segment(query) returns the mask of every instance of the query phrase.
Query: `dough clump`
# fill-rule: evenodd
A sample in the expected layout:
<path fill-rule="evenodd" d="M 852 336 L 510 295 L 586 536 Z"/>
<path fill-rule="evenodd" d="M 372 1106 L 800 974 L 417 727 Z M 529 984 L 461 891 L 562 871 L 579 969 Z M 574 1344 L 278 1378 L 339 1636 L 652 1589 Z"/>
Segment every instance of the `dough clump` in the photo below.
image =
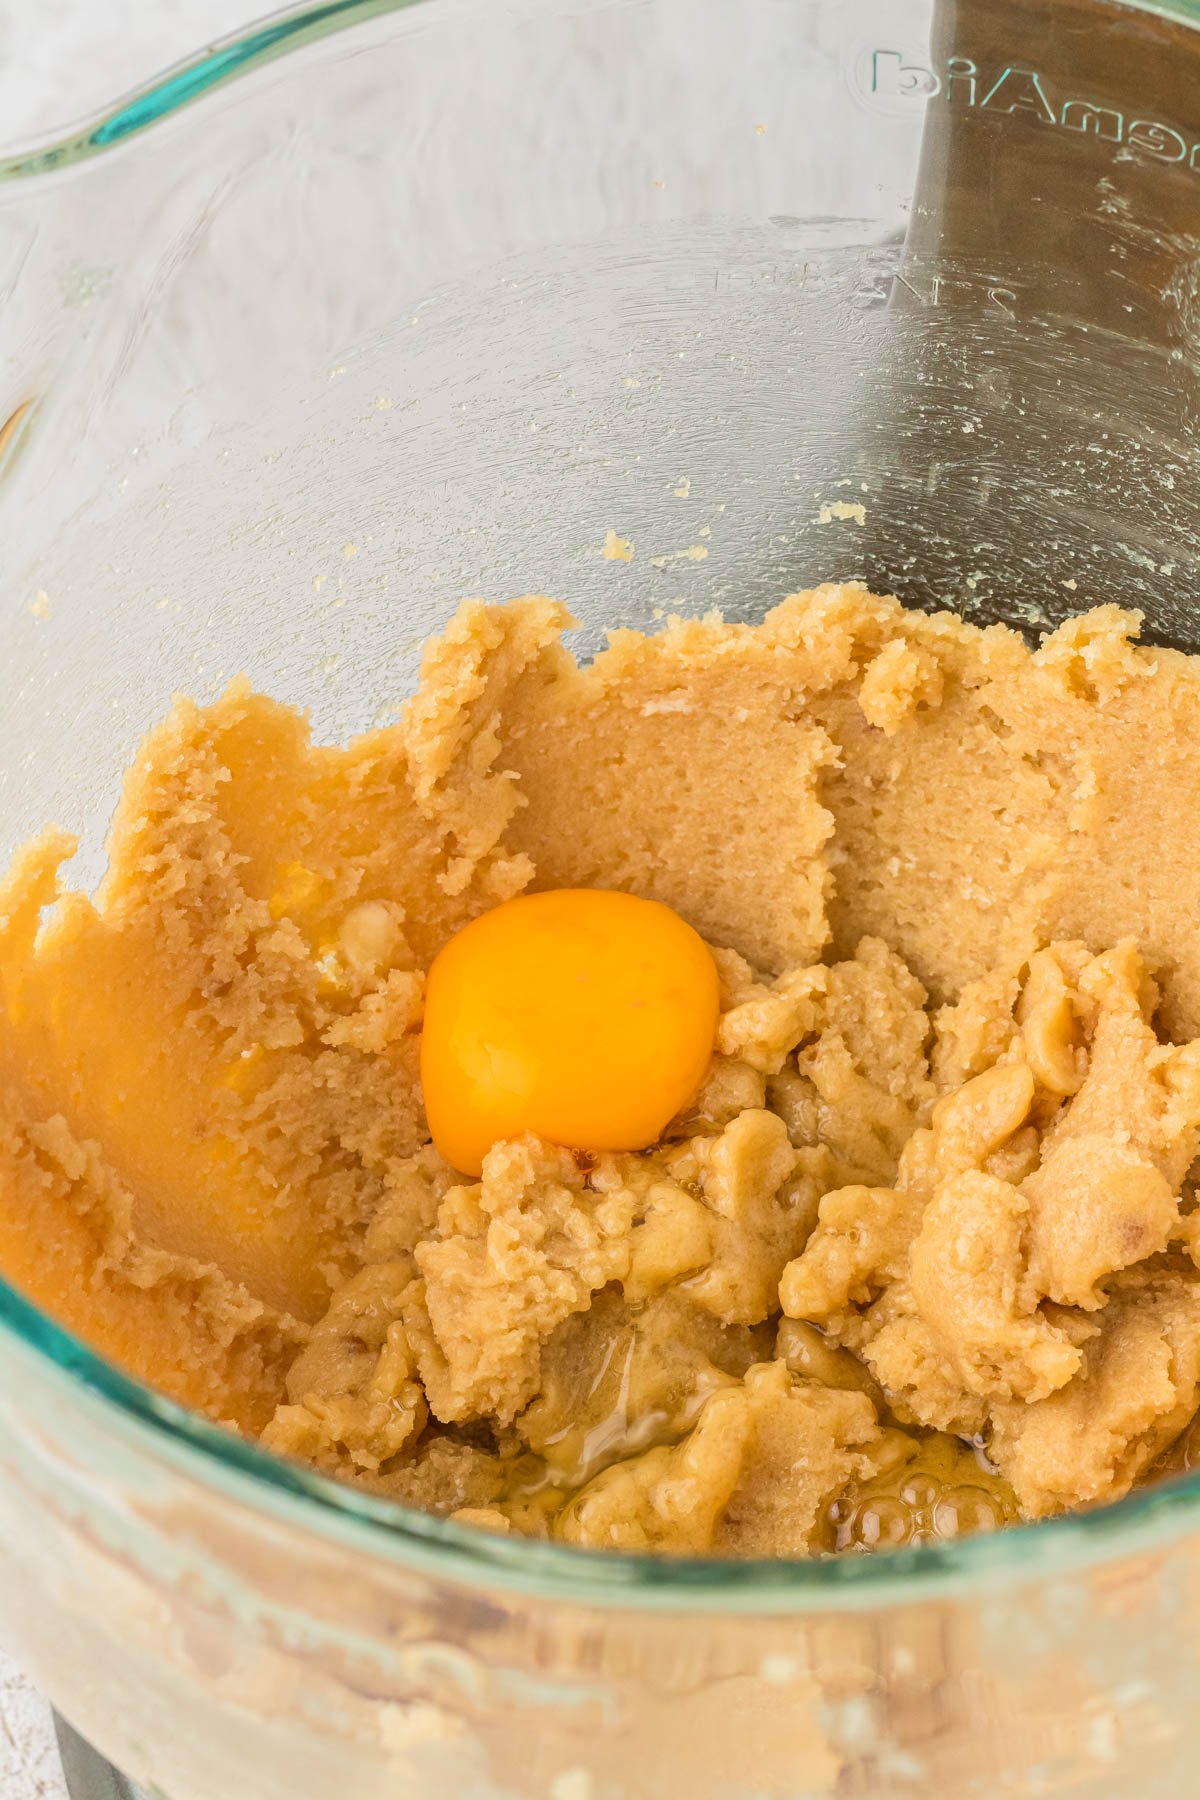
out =
<path fill-rule="evenodd" d="M 314 746 L 301 716 L 237 683 L 207 709 L 182 701 L 140 749 L 112 825 L 108 874 L 94 899 L 60 886 L 73 841 L 51 832 L 19 853 L 0 893 L 0 1272 L 109 1358 L 208 1417 L 337 1477 L 479 1527 L 640 1552 L 794 1557 L 936 1539 L 1114 1499 L 1168 1465 L 1200 1406 L 1200 1224 L 1193 1183 L 1200 1138 L 1200 898 L 1200 679 L 1194 659 L 1137 644 L 1138 617 L 1107 606 L 1072 620 L 1033 649 L 1010 630 L 910 612 L 851 583 L 790 596 L 758 626 L 676 619 L 652 637 L 622 630 L 587 668 L 562 647 L 567 613 L 547 598 L 465 606 L 426 652 L 420 687 L 396 723 L 341 748 Z M 495 1145 L 475 1182 L 446 1165 L 428 1141 L 417 1074 L 425 970 L 449 934 L 527 887 L 623 888 L 673 905 L 711 944 L 723 985 L 718 1041 L 701 1092 L 646 1153 L 596 1153 L 523 1138 Z"/>

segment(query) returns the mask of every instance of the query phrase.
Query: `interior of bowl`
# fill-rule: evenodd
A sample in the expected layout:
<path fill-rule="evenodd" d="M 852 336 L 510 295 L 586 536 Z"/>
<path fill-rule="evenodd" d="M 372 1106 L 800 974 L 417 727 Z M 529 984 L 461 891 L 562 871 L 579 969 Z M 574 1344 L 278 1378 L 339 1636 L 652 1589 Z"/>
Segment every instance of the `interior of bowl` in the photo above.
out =
<path fill-rule="evenodd" d="M 77 884 L 95 883 L 120 771 L 175 689 L 209 699 L 236 673 L 310 711 L 318 739 L 333 741 L 389 719 L 414 683 L 422 643 L 465 594 L 553 593 L 572 608 L 585 655 L 612 629 L 710 609 L 753 620 L 784 594 L 831 577 L 1033 632 L 1110 598 L 1144 611 L 1149 638 L 1193 648 L 1200 637 L 1200 485 L 1196 481 L 1200 8 L 1011 0 L 616 1 L 582 9 L 558 0 L 522 0 L 499 16 L 482 0 L 350 1 L 286 14 L 202 55 L 63 138 L 12 156 L 0 172 L 0 260 L 6 307 L 0 382 L 0 491 L 8 558 L 9 695 L 0 729 L 0 837 L 6 854 L 52 819 L 81 833 Z M 380 1554 L 430 1555 L 512 1580 L 631 1593 L 798 1597 L 981 1574 L 1032 1553 L 1092 1555 L 1164 1520 L 1190 1525 L 1200 1488 L 1191 1478 L 1090 1517 L 893 1557 L 806 1565 L 648 1563 L 552 1548 L 494 1541 L 344 1490 L 232 1441 L 120 1377 L 0 1285 L 0 1323 L 212 1477 L 308 1510 L 319 1529 L 361 1531 Z M 611 533 L 635 548 L 631 561 L 604 554 Z"/>

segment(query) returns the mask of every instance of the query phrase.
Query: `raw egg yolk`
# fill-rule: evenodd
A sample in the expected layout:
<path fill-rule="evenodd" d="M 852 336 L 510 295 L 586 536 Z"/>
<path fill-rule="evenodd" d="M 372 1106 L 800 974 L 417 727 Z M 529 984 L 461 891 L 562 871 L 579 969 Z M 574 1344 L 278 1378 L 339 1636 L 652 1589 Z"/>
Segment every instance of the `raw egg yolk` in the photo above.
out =
<path fill-rule="evenodd" d="M 666 905 L 618 892 L 576 889 L 531 894 L 503 903 L 460 930 L 441 950 L 429 971 L 421 1052 L 421 1074 L 428 1125 L 439 1153 L 458 1171 L 478 1177 L 484 1156 L 496 1142 L 529 1133 L 565 1147 L 589 1150 L 637 1150 L 656 1141 L 670 1120 L 697 1092 L 712 1054 L 719 1009 L 719 981 L 713 957 L 699 935 Z"/>

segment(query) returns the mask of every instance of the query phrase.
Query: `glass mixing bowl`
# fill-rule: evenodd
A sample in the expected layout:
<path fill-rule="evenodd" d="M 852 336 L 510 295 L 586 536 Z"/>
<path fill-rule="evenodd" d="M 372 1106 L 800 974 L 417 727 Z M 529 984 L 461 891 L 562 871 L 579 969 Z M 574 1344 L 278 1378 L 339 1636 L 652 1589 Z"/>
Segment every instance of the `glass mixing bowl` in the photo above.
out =
<path fill-rule="evenodd" d="M 122 766 L 176 688 L 210 698 L 235 671 L 311 711 L 319 737 L 342 738 L 389 716 L 413 682 L 420 643 L 466 593 L 552 592 L 572 605 L 589 649 L 607 628 L 715 606 L 745 618 L 817 578 L 859 576 L 908 600 L 1037 629 L 1098 600 L 1141 606 L 1153 640 L 1199 643 L 1200 5 L 1003 0 L 343 0 L 284 15 L 204 54 L 63 138 L 0 165 L 0 473 L 6 670 L 0 745 L 0 850 L 54 820 L 83 832 L 79 880 L 94 880 Z M 1200 1477 L 1142 1493 L 1105 1512 L 947 1546 L 828 1564 L 662 1563 L 472 1535 L 274 1462 L 129 1382 L 0 1286 L 0 1601 L 7 1636 L 69 1721 L 153 1793 L 174 1800 L 807 1800 L 816 1796 L 1180 1796 L 1200 1758 Z M 637 544 L 630 564 L 598 553 L 610 528 Z"/>

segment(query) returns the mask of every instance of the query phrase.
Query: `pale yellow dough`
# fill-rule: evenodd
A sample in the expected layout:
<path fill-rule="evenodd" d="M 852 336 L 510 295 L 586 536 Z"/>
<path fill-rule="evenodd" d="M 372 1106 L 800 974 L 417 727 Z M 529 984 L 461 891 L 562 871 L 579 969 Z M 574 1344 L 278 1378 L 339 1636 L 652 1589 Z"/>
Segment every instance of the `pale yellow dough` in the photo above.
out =
<path fill-rule="evenodd" d="M 313 748 L 302 718 L 238 684 L 208 710 L 182 701 L 138 753 L 111 833 L 109 873 L 95 901 L 57 888 L 72 841 L 52 833 L 21 852 L 0 895 L 0 1270 L 42 1306 L 133 1373 L 280 1453 L 479 1527 L 642 1551 L 795 1556 L 939 1537 L 1112 1499 L 1166 1464 L 1200 1404 L 1200 1232 L 1190 1173 L 1200 1144 L 1200 673 L 1194 659 L 1136 644 L 1137 618 L 1107 606 L 1069 622 L 1034 651 L 1011 631 L 911 613 L 852 584 L 789 597 L 758 627 L 678 620 L 650 638 L 623 631 L 583 670 L 559 643 L 569 617 L 551 600 L 466 604 L 425 656 L 421 685 L 397 725 L 341 749 Z M 458 925 L 525 887 L 621 887 L 672 904 L 715 948 L 724 990 L 716 1052 L 696 1102 L 646 1154 L 591 1154 L 525 1139 L 496 1146 L 476 1183 L 455 1175 L 428 1144 L 416 1074 L 424 969 Z"/>

